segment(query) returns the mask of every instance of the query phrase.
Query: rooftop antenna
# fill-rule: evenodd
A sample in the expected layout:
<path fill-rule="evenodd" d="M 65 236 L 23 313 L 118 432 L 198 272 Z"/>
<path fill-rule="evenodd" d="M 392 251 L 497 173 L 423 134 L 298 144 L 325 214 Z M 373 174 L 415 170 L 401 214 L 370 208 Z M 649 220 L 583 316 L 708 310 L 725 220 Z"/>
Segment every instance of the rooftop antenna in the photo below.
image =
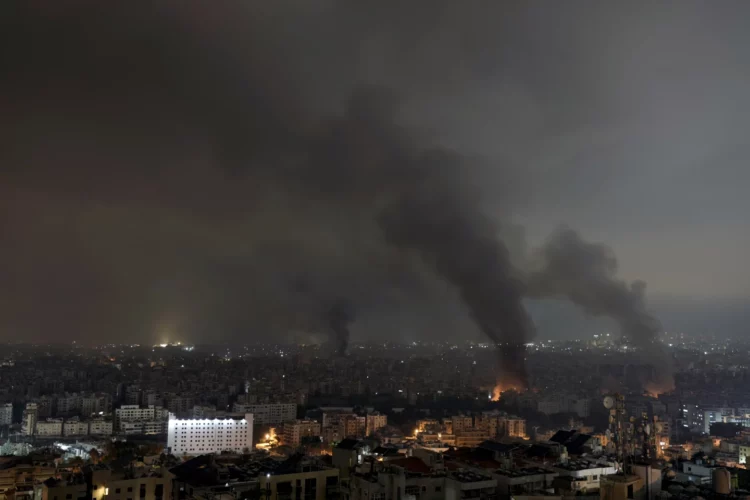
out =
<path fill-rule="evenodd" d="M 616 465 L 619 470 L 621 463 L 623 467 L 626 450 L 625 435 L 623 425 L 623 421 L 625 413 L 624 402 L 624 396 L 617 394 L 604 396 L 603 405 L 609 412 L 609 424 L 608 435 L 614 444 L 615 448 Z"/>

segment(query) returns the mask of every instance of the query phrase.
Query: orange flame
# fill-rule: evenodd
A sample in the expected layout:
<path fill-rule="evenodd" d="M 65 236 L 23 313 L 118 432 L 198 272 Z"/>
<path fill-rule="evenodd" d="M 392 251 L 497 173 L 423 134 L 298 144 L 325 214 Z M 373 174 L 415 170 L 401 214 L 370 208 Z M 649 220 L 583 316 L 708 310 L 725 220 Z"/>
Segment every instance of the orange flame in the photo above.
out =
<path fill-rule="evenodd" d="M 511 385 L 505 386 L 499 383 L 493 388 L 492 395 L 492 401 L 499 401 L 503 393 L 509 391 L 519 391 L 518 387 Z"/>
<path fill-rule="evenodd" d="M 649 382 L 644 385 L 644 393 L 653 398 L 658 398 L 662 394 L 671 392 L 675 389 L 674 382 L 668 383 L 663 383 Z"/>

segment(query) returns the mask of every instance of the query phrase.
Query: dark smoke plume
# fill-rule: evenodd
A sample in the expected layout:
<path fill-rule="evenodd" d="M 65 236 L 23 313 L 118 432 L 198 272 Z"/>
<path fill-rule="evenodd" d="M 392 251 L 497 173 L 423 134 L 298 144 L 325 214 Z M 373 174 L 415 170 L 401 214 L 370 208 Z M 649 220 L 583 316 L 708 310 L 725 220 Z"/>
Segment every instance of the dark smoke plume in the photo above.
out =
<path fill-rule="evenodd" d="M 507 385 L 523 388 L 528 384 L 523 361 L 523 344 L 533 337 L 532 323 L 522 303 L 523 289 L 521 282 L 516 279 L 507 248 L 498 237 L 498 227 L 480 210 L 477 200 L 462 178 L 462 157 L 443 151 L 432 151 L 420 155 L 415 161 L 419 181 L 384 211 L 379 220 L 389 243 L 414 250 L 444 279 L 455 286 L 480 330 L 500 349 L 501 379 Z"/>
<path fill-rule="evenodd" d="M 619 324 L 622 335 L 627 337 L 646 357 L 652 360 L 657 371 L 656 389 L 660 392 L 673 389 L 671 362 L 658 340 L 658 334 L 661 329 L 660 322 L 648 311 L 645 301 L 645 284 L 642 280 L 629 283 L 617 277 L 618 264 L 612 250 L 605 245 L 584 241 L 576 231 L 565 227 L 556 231 L 538 251 L 539 267 L 528 276 L 528 293 L 535 298 L 566 298 L 582 308 L 586 313 L 596 316 L 608 316 Z"/>
<path fill-rule="evenodd" d="M 96 342 L 102 330 L 117 338 L 147 337 L 171 328 L 195 339 L 217 330 L 242 339 L 251 332 L 335 331 L 339 352 L 345 351 L 352 321 L 374 311 L 398 323 L 399 312 L 446 283 L 455 290 L 477 326 L 499 349 L 502 384 L 525 386 L 524 346 L 535 330 L 521 301 L 527 292 L 510 263 L 509 252 L 475 185 L 476 161 L 446 147 L 436 148 L 416 139 L 403 124 L 402 107 L 387 88 L 406 77 L 424 61 L 437 61 L 432 71 L 421 72 L 410 94 L 429 100 L 431 87 L 479 76 L 445 68 L 486 68 L 486 48 L 500 46 L 497 74 L 505 74 L 506 56 L 520 52 L 494 42 L 495 34 L 526 40 L 528 30 L 516 27 L 519 16 L 492 15 L 451 2 L 427 10 L 407 2 L 392 11 L 377 2 L 367 9 L 344 2 L 220 2 L 166 1 L 147 5 L 73 0 L 61 2 L 5 2 L 0 17 L 0 47 L 4 47 L 0 85 L 0 230 L 11 236 L 0 247 L 0 330 L 43 337 L 83 335 Z M 653 326 L 637 313 L 643 302 L 637 291 L 614 280 L 606 262 L 581 258 L 573 277 L 589 273 L 590 279 L 571 283 L 551 255 L 549 272 L 536 277 L 534 296 L 567 296 L 595 314 L 613 315 L 633 337 L 649 338 Z M 550 79 L 536 71 L 554 64 L 537 64 L 516 90 L 522 96 L 537 83 L 540 96 L 559 88 L 575 89 L 560 111 L 581 110 L 577 94 L 591 78 L 564 65 Z M 503 179 L 492 191 L 497 214 L 513 204 L 512 178 L 526 173 L 492 165 L 492 175 Z M 425 12 L 437 14 L 457 37 L 435 45 L 435 26 L 425 22 Z M 507 120 L 498 135 L 515 130 L 518 115 L 504 105 L 496 120 Z M 417 42 L 417 51 L 387 71 L 369 63 L 392 60 Z M 456 32 L 453 18 L 462 12 L 481 22 L 482 31 L 471 22 Z M 548 54 L 548 42 L 533 36 L 530 54 Z M 611 292 L 613 305 L 600 306 L 602 291 Z M 354 82 L 376 82 L 378 87 L 357 86 Z M 330 308 L 342 296 L 346 305 Z M 500 13 L 517 9 L 503 4 Z M 295 282 L 300 274 L 310 283 Z"/>
<path fill-rule="evenodd" d="M 327 315 L 331 331 L 332 330 L 336 347 L 336 352 L 340 357 L 346 354 L 350 338 L 350 333 L 349 329 L 350 325 L 354 320 L 354 311 L 352 305 L 347 301 L 343 300 L 339 300 L 332 306 Z"/>

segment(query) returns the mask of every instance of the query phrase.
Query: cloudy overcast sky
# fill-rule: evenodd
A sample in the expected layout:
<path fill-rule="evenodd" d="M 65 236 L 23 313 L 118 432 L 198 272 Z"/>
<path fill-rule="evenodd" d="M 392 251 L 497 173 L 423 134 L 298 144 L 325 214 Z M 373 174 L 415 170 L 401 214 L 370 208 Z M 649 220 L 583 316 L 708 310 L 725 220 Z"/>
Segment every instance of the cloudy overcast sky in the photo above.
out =
<path fill-rule="evenodd" d="M 359 164 L 383 161 L 364 132 L 353 133 L 348 146 L 362 152 L 350 178 L 319 178 L 315 169 L 296 174 L 293 188 L 277 170 L 300 161 L 300 144 L 331 130 L 321 125 L 353 111 L 346 105 L 362 86 L 388 88 L 399 104 L 391 111 L 404 134 L 420 148 L 440 147 L 466 157 L 465 182 L 475 187 L 483 210 L 503 226 L 523 225 L 525 238 L 513 236 L 507 245 L 532 251 L 561 223 L 574 228 L 588 240 L 609 244 L 617 255 L 623 280 L 646 280 L 649 300 L 666 329 L 736 335 L 747 333 L 744 315 L 750 294 L 749 170 L 746 166 L 750 123 L 750 42 L 746 27 L 748 2 L 511 2 L 475 1 L 352 2 L 340 1 L 215 2 L 165 1 L 154 7 L 75 0 L 59 3 L 6 1 L 0 8 L 0 322 L 1 340 L 207 339 L 259 339 L 270 326 L 286 329 L 326 329 L 309 319 L 325 302 L 345 296 L 357 303 L 356 338 L 367 338 L 380 331 L 390 338 L 476 337 L 454 292 L 416 258 L 383 243 L 370 215 L 401 180 L 398 168 L 376 177 L 359 174 Z M 532 317 L 544 338 L 570 337 L 611 327 L 558 304 L 531 304 Z M 275 165 L 248 172 L 247 164 Z"/>

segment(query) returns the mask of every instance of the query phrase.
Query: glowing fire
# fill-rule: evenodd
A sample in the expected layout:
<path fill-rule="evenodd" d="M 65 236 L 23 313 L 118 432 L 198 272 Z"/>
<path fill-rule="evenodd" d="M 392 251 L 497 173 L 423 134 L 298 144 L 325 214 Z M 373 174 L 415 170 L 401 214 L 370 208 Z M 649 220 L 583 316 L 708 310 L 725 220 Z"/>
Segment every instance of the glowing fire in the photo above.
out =
<path fill-rule="evenodd" d="M 644 393 L 649 396 L 653 398 L 658 398 L 662 394 L 670 392 L 674 390 L 674 383 L 668 384 L 661 384 L 651 382 L 644 384 Z"/>
<path fill-rule="evenodd" d="M 498 383 L 493 389 L 491 397 L 491 401 L 499 401 L 503 393 L 507 391 L 519 391 L 518 387 L 511 385 L 505 386 L 502 384 Z"/>

